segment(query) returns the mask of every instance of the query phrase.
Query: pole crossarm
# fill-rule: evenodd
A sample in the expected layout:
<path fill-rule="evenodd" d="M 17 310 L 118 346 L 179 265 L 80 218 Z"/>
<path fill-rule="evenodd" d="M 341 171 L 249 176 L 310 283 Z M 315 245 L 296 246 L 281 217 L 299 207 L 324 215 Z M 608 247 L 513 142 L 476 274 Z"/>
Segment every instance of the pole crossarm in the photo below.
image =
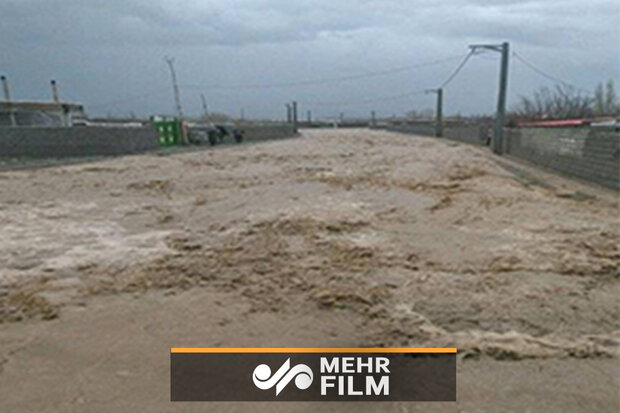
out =
<path fill-rule="evenodd" d="M 469 47 L 471 50 L 475 52 L 479 49 L 485 49 L 490 50 L 501 53 L 503 49 L 503 45 L 501 44 L 478 44 L 474 45 L 470 45 Z"/>

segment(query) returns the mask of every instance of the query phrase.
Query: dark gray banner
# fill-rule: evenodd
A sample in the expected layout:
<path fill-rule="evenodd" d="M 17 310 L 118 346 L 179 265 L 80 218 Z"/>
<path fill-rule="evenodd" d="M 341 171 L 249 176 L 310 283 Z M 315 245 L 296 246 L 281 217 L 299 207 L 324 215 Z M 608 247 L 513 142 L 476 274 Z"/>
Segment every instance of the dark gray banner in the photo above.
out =
<path fill-rule="evenodd" d="M 171 401 L 456 401 L 456 353 L 244 353 L 172 353 L 171 354 Z"/>

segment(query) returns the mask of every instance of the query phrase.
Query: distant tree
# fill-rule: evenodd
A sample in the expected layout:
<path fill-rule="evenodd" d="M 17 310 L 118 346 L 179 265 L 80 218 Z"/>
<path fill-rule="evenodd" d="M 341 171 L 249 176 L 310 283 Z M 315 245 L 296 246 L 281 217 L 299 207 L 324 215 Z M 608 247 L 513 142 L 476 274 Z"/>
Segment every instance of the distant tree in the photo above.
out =
<path fill-rule="evenodd" d="M 419 117 L 417 110 L 410 110 L 412 111 L 408 111 L 405 116 L 406 116 L 407 119 L 418 119 L 418 115 Z"/>
<path fill-rule="evenodd" d="M 605 99 L 605 92 L 602 83 L 599 83 L 595 90 L 594 97 L 593 110 L 596 115 L 600 115 L 604 113 L 606 104 Z"/>
<path fill-rule="evenodd" d="M 545 87 L 541 88 L 534 92 L 532 97 L 521 96 L 518 102 L 512 110 L 511 117 L 521 119 L 557 119 L 580 118 L 590 117 L 594 114 L 593 107 L 595 99 L 568 85 L 557 85 L 552 89 Z"/>
<path fill-rule="evenodd" d="M 604 86 L 602 82 L 598 84 L 595 90 L 594 101 L 594 113 L 598 116 L 620 116 L 620 105 L 616 94 L 613 80 L 609 79 Z"/>
<path fill-rule="evenodd" d="M 620 105 L 618 101 L 614 86 L 613 80 L 609 79 L 606 85 L 605 108 L 605 115 L 616 116 L 620 115 Z"/>
<path fill-rule="evenodd" d="M 428 119 L 433 119 L 435 115 L 435 111 L 433 109 L 429 108 L 426 108 L 421 111 L 420 111 L 419 115 L 421 118 Z"/>

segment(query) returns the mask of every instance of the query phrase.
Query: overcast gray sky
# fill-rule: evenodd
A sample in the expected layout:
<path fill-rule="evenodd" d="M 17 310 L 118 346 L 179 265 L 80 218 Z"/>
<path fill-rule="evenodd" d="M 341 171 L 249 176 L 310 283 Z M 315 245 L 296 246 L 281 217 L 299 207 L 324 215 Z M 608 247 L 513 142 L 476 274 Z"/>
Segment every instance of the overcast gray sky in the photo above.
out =
<path fill-rule="evenodd" d="M 90 115 L 174 113 L 169 71 L 162 56 L 175 56 L 184 110 L 190 115 L 201 113 L 200 94 L 204 92 L 211 110 L 237 115 L 243 106 L 248 117 L 283 117 L 285 102 L 297 99 L 302 113 L 309 109 L 317 116 L 344 115 L 365 115 L 374 108 L 380 115 L 390 115 L 433 106 L 433 97 L 423 94 L 374 102 L 370 100 L 438 86 L 449 76 L 472 43 L 497 43 L 509 40 L 512 49 L 550 73 L 591 91 L 599 81 L 620 78 L 620 2 L 616 0 L 535 0 L 531 1 L 491 0 L 259 0 L 0 0 L 0 72 L 10 78 L 12 93 L 15 99 L 49 99 L 49 79 L 56 78 L 63 98 L 84 103 Z M 492 53 L 473 57 L 457 78 L 445 89 L 447 113 L 491 113 L 495 108 L 499 56 Z M 509 102 L 550 82 L 516 60 L 511 58 Z M 225 86 L 266 85 L 311 81 L 412 66 L 444 59 L 435 65 L 391 72 L 384 75 L 316 84 L 281 87 L 250 88 Z"/>

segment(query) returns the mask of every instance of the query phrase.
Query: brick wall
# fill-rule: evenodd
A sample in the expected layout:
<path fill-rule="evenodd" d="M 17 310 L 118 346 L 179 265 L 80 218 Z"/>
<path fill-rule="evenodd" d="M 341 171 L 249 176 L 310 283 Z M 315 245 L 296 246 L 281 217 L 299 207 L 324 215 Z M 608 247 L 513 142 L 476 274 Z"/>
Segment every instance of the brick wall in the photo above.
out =
<path fill-rule="evenodd" d="M 150 127 L 134 128 L 112 127 L 0 127 L 0 158 L 57 158 L 110 155 L 118 155 L 148 151 L 159 147 L 155 129 Z"/>
<path fill-rule="evenodd" d="M 567 175 L 594 182 L 604 186 L 620 190 L 620 132 L 613 128 L 571 127 L 573 128 L 513 128 L 505 129 L 505 154 L 526 160 L 534 164 L 560 172 Z"/>

